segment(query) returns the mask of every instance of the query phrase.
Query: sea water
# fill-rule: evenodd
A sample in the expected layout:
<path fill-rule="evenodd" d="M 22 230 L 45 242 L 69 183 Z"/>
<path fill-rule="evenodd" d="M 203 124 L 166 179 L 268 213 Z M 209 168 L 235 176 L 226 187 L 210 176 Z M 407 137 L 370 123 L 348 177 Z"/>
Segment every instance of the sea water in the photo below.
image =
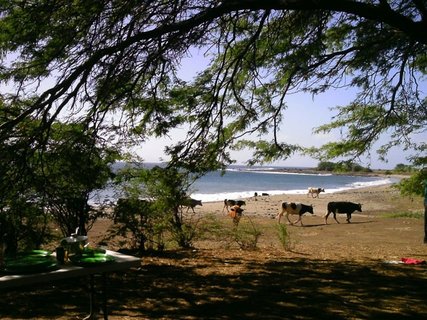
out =
<path fill-rule="evenodd" d="M 201 178 L 195 183 L 191 192 L 191 196 L 196 199 L 206 202 L 217 201 L 221 201 L 225 199 L 238 199 L 254 196 L 255 192 L 259 195 L 266 193 L 270 195 L 287 194 L 306 194 L 309 187 L 319 187 L 325 189 L 325 193 L 333 193 L 345 190 L 396 183 L 399 179 L 388 177 L 382 177 L 326 174 L 308 173 L 295 173 L 282 171 L 283 168 L 249 168 L 239 167 L 228 169 L 223 175 L 219 172 L 212 172 Z"/>
<path fill-rule="evenodd" d="M 254 196 L 255 192 L 259 195 L 266 193 L 270 195 L 287 194 L 306 194 L 309 187 L 319 187 L 325 189 L 325 193 L 333 193 L 346 190 L 395 183 L 399 181 L 397 178 L 389 177 L 364 176 L 356 175 L 338 175 L 326 173 L 306 173 L 300 168 L 294 168 L 298 173 L 291 172 L 290 168 L 282 167 L 258 167 L 230 166 L 224 173 L 220 171 L 210 172 L 195 182 L 189 190 L 189 195 L 193 198 L 205 202 L 222 201 L 225 199 L 240 199 Z M 90 202 L 100 203 L 106 201 L 115 202 L 118 197 L 120 197 L 119 192 L 115 191 L 111 188 L 107 188 L 93 193 Z M 149 164 L 150 167 L 155 164 Z"/>

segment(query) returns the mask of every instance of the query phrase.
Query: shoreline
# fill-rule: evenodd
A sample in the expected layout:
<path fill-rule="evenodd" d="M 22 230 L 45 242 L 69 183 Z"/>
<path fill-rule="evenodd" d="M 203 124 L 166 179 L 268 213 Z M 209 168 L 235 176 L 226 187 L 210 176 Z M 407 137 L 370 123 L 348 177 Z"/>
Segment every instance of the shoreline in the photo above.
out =
<path fill-rule="evenodd" d="M 320 193 L 319 197 L 312 197 L 306 194 L 282 194 L 263 196 L 261 195 L 243 198 L 247 204 L 242 207 L 244 210 L 243 215 L 266 217 L 274 218 L 279 211 L 283 201 L 292 202 L 299 202 L 309 205 L 313 205 L 315 209 L 314 216 L 323 216 L 327 210 L 327 203 L 331 201 L 348 201 L 362 204 L 363 213 L 374 213 L 382 211 L 393 210 L 397 209 L 395 204 L 391 204 L 387 200 L 391 198 L 396 199 L 402 197 L 397 189 L 393 188 L 394 183 L 356 188 L 344 190 L 332 193 Z M 224 200 L 220 201 L 216 201 L 202 202 L 202 206 L 198 206 L 194 209 L 197 213 L 206 214 L 226 215 L 227 213 L 224 207 Z M 415 201 L 414 208 L 421 210 L 422 204 Z"/>
<path fill-rule="evenodd" d="M 197 200 L 200 200 L 204 203 L 211 203 L 223 201 L 225 199 L 241 200 L 253 198 L 257 193 L 259 197 L 263 194 L 270 196 L 282 196 L 305 195 L 307 194 L 307 188 L 302 189 L 276 190 L 253 190 L 235 191 L 212 193 L 208 193 L 194 192 L 190 194 L 190 197 Z M 347 191 L 358 190 L 368 188 L 373 188 L 390 185 L 395 185 L 406 176 L 396 175 L 355 175 L 362 177 L 378 177 L 379 179 L 375 181 L 355 183 L 351 185 L 329 189 L 325 188 L 325 192 L 322 192 L 323 195 L 328 194 L 333 194 Z M 309 174 L 307 173 L 303 173 L 289 172 L 289 174 Z M 321 186 L 310 186 L 313 187 L 323 187 Z M 275 170 L 270 172 L 276 172 Z"/>

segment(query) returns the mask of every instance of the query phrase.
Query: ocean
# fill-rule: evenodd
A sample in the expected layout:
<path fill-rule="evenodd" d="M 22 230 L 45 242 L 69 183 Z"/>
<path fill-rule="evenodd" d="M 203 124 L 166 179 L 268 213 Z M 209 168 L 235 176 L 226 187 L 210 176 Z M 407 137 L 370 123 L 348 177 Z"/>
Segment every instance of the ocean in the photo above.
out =
<path fill-rule="evenodd" d="M 306 194 L 309 187 L 320 187 L 325 189 L 325 193 L 333 193 L 345 190 L 396 183 L 399 179 L 391 177 L 383 177 L 352 175 L 336 175 L 327 173 L 323 174 L 311 173 L 305 173 L 300 170 L 296 173 L 289 172 L 291 168 L 283 167 L 248 167 L 235 165 L 228 168 L 223 175 L 220 171 L 209 173 L 198 180 L 193 184 L 189 192 L 192 198 L 205 202 L 222 201 L 225 199 L 239 199 L 254 196 L 256 191 L 259 195 L 266 192 L 270 195 L 287 194 Z M 106 199 L 115 202 L 116 194 L 110 189 L 105 189 L 94 193 L 91 202 L 101 202 Z M 155 164 L 149 164 L 150 167 Z"/>
<path fill-rule="evenodd" d="M 212 172 L 203 177 L 195 183 L 191 191 L 191 196 L 196 199 L 206 202 L 217 201 L 221 201 L 225 199 L 238 199 L 254 196 L 256 191 L 259 195 L 266 192 L 270 195 L 287 194 L 306 194 L 309 187 L 320 187 L 325 189 L 325 193 L 333 193 L 345 190 L 395 183 L 399 181 L 397 178 L 383 177 L 326 174 L 304 173 L 293 173 L 281 171 L 283 169 L 290 169 L 277 167 L 261 168 L 232 167 L 223 175 L 218 172 Z"/>

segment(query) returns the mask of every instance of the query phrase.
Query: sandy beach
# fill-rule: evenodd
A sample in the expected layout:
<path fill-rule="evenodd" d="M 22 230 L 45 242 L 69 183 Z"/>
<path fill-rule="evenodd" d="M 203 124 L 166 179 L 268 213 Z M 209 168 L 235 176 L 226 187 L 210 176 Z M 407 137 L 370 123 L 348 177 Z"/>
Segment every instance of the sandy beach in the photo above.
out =
<path fill-rule="evenodd" d="M 257 246 L 256 258 L 263 256 L 303 257 L 326 260 L 378 260 L 385 261 L 398 260 L 402 257 L 407 256 L 427 259 L 427 246 L 423 243 L 424 231 L 424 219 L 407 217 L 408 213 L 424 213 L 423 201 L 421 197 L 410 198 L 401 196 L 398 190 L 391 185 L 377 186 L 350 190 L 334 193 L 321 193 L 318 199 L 304 194 L 280 195 L 251 197 L 244 199 L 246 203 L 239 226 L 252 225 L 261 231 Z M 314 206 L 314 215 L 306 213 L 302 218 L 304 226 L 296 225 L 289 225 L 284 217 L 280 222 L 287 225 L 292 243 L 292 250 L 284 250 L 277 236 L 277 214 L 280 210 L 282 201 L 299 202 Z M 204 217 L 212 216 L 223 225 L 225 229 L 233 227 L 232 220 L 224 207 L 223 201 L 203 203 L 203 206 L 197 206 L 193 215 L 193 221 L 198 219 L 203 222 Z M 327 203 L 331 201 L 349 201 L 362 204 L 362 212 L 356 212 L 352 215 L 351 224 L 346 223 L 346 215 L 338 213 L 337 218 L 340 224 L 336 223 L 330 214 L 327 226 L 323 217 L 327 211 Z M 239 250 L 233 241 L 225 236 L 221 239 L 198 239 L 193 243 L 196 249 L 210 250 L 217 255 L 224 254 L 229 255 L 233 248 Z M 89 236 L 96 242 L 101 240 L 111 222 L 107 220 L 97 222 L 94 228 L 90 231 Z M 112 243 L 108 243 L 112 250 L 120 249 Z M 290 216 L 291 221 L 295 221 L 297 216 Z M 244 252 L 248 256 L 255 254 L 250 252 Z M 396 218 L 391 218 L 392 215 L 400 215 Z"/>
<path fill-rule="evenodd" d="M 399 191 L 391 185 L 384 185 L 373 187 L 363 188 L 334 193 L 321 193 L 318 199 L 305 195 L 281 195 L 252 197 L 245 199 L 246 203 L 240 224 L 251 223 L 261 230 L 262 234 L 259 239 L 257 255 L 268 255 L 329 260 L 368 260 L 397 261 L 403 257 L 408 256 L 426 259 L 427 255 L 427 246 L 423 243 L 424 231 L 424 219 L 407 217 L 407 213 L 424 213 L 423 201 L 421 197 L 410 198 L 401 196 Z M 278 221 L 276 216 L 280 209 L 282 201 L 297 202 L 314 205 L 314 214 L 305 214 L 302 219 L 304 226 L 296 225 L 289 225 L 285 218 L 281 218 L 281 224 L 286 222 L 292 243 L 292 250 L 285 252 L 278 239 L 276 229 Z M 346 214 L 338 214 L 337 218 L 340 224 L 336 223 L 331 214 L 328 219 L 328 225 L 325 225 L 324 216 L 327 211 L 327 203 L 331 201 L 349 201 L 362 204 L 362 212 L 356 212 L 352 215 L 351 224 L 346 223 Z M 231 225 L 231 219 L 224 208 L 224 202 L 209 202 L 195 209 L 198 214 L 204 215 L 213 214 Z M 210 248 L 214 245 L 209 241 L 195 245 L 204 248 Z M 298 217 L 290 216 L 290 221 L 295 221 Z M 220 244 L 217 250 L 222 250 Z"/>
<path fill-rule="evenodd" d="M 357 213 L 358 216 L 375 214 L 375 213 L 399 210 L 403 211 L 422 210 L 422 201 L 415 199 L 412 201 L 408 198 L 401 197 L 399 191 L 390 185 L 377 186 L 350 190 L 334 193 L 320 193 L 319 197 L 315 197 L 305 194 L 293 194 L 273 195 L 263 196 L 259 195 L 243 199 L 246 203 L 244 215 L 274 218 L 279 211 L 283 201 L 292 202 L 300 202 L 314 207 L 314 215 L 323 217 L 327 211 L 327 203 L 331 201 L 349 201 L 362 204 L 363 213 Z M 203 214 L 211 213 L 218 214 L 226 213 L 223 201 L 203 203 L 203 207 L 197 207 L 197 211 Z"/>

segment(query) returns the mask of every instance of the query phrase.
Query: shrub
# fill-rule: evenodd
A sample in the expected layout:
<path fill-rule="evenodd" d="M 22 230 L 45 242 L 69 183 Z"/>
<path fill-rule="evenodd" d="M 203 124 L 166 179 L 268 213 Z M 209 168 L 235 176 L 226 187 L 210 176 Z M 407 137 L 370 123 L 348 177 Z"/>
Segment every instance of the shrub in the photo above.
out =
<path fill-rule="evenodd" d="M 263 233 L 255 226 L 250 218 L 247 218 L 240 222 L 238 226 L 233 229 L 233 237 L 234 241 L 238 244 L 241 249 L 246 250 L 256 250 L 259 238 Z"/>
<path fill-rule="evenodd" d="M 286 251 L 291 251 L 293 246 L 293 244 L 291 240 L 291 237 L 286 225 L 284 224 L 278 224 L 277 227 L 277 233 L 279 240 L 283 247 Z"/>

